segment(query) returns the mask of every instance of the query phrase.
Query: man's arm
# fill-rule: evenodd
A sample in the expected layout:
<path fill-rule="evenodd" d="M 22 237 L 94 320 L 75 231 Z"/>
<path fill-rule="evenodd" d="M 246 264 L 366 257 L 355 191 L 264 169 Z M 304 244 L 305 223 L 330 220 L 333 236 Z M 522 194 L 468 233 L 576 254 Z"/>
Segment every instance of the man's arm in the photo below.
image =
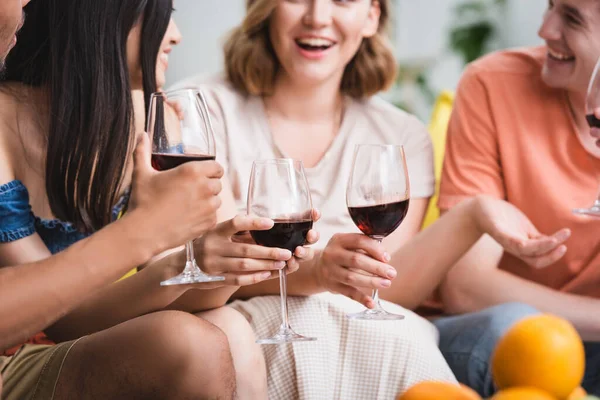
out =
<path fill-rule="evenodd" d="M 453 314 L 472 312 L 498 304 L 509 302 L 522 302 L 534 306 L 540 311 L 556 314 L 571 321 L 585 340 L 600 341 L 600 300 L 561 292 L 524 279 L 497 268 L 499 262 L 503 252 L 502 247 L 488 236 L 484 236 L 454 267 L 448 274 L 441 287 L 442 298 L 446 312 Z"/>

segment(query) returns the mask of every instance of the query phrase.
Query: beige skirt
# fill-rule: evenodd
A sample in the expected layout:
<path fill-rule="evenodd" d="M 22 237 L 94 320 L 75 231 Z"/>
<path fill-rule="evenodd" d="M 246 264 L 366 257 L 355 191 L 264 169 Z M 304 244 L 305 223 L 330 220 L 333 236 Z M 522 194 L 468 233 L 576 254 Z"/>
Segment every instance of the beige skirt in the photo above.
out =
<path fill-rule="evenodd" d="M 383 302 L 386 310 L 407 316 L 403 321 L 360 321 L 347 319 L 345 314 L 363 310 L 361 305 L 341 295 L 325 293 L 307 297 L 289 297 L 288 302 L 290 324 L 297 333 L 307 336 L 317 337 L 317 341 L 278 345 L 264 345 L 263 350 L 267 364 L 269 395 L 270 400 L 304 399 L 309 400 L 353 400 L 372 399 L 391 400 L 417 382 L 428 380 L 457 382 L 438 348 L 438 332 L 431 323 L 412 312 L 389 302 Z M 263 296 L 244 301 L 236 301 L 230 305 L 243 314 L 251 324 L 258 338 L 266 338 L 277 331 L 281 323 L 280 302 L 278 296 Z"/>

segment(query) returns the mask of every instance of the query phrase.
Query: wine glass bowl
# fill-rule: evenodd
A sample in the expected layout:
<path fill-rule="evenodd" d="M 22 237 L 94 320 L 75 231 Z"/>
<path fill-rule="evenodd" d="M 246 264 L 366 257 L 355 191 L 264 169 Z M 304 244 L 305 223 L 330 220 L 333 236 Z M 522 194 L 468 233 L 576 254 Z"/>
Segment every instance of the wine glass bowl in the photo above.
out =
<path fill-rule="evenodd" d="M 588 87 L 586 98 L 586 119 L 591 131 L 596 131 L 592 136 L 597 137 L 600 129 L 600 120 L 597 115 L 600 111 L 600 58 L 599 58 L 594 68 Z M 600 217 L 600 189 L 593 204 L 593 205 L 588 208 L 576 208 L 572 210 L 573 213 L 581 215 L 586 215 L 596 217 Z"/>
<path fill-rule="evenodd" d="M 349 179 L 346 194 L 346 200 L 349 214 L 360 231 L 371 238 L 380 242 L 398 228 L 407 215 L 410 202 L 410 184 L 403 146 L 363 144 L 356 147 L 353 164 L 353 168 Z M 372 296 L 375 303 L 375 308 L 348 315 L 349 319 L 370 320 L 399 320 L 405 317 L 401 315 L 390 313 L 384 310 L 379 299 L 378 290 L 374 288 Z"/>
<path fill-rule="evenodd" d="M 185 89 L 173 91 L 154 93 L 151 97 L 146 128 L 152 143 L 152 166 L 157 170 L 161 171 L 175 168 L 184 163 L 211 160 L 215 160 L 216 153 L 214 135 L 206 102 L 201 92 L 197 90 Z M 224 277 L 205 274 L 198 266 L 195 260 L 192 241 L 186 243 L 186 264 L 182 273 L 160 283 L 164 286 L 207 282 L 224 281 Z"/>

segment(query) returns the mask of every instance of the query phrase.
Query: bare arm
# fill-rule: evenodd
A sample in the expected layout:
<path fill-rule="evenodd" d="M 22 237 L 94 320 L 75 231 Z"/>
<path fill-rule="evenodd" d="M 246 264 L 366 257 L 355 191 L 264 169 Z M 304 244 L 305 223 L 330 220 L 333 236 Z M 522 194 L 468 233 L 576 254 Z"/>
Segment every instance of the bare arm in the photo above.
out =
<path fill-rule="evenodd" d="M 399 278 L 393 279 L 392 287 L 381 291 L 382 298 L 395 302 L 409 308 L 413 308 L 426 298 L 441 281 L 448 270 L 470 246 L 474 244 L 481 234 L 477 229 L 470 214 L 471 202 L 467 202 L 452 213 L 411 239 L 408 232 L 397 231 L 395 239 L 402 234 L 404 244 L 393 256 L 390 262 L 397 272 Z M 318 253 L 314 261 L 302 266 L 298 272 L 288 278 L 288 293 L 294 295 L 308 295 L 328 290 L 317 277 L 317 264 L 322 255 Z M 279 293 L 278 283 L 269 281 L 260 284 L 240 289 L 235 295 L 236 298 L 246 298 L 258 295 Z M 383 248 L 376 247 L 370 252 L 378 252 L 379 261 L 373 260 L 375 268 L 388 268 L 384 262 Z M 427 203 L 424 201 L 416 206 L 418 218 L 414 217 L 412 225 L 420 224 Z M 367 262 L 366 257 L 361 257 L 354 260 L 356 263 Z M 451 244 L 448 240 L 449 236 L 456 239 Z"/>
<path fill-rule="evenodd" d="M 219 179 L 222 175 L 222 168 L 214 162 L 190 163 L 166 172 L 156 172 L 151 168 L 148 138 L 144 134 L 136 150 L 132 196 L 130 212 L 122 219 L 54 256 L 34 263 L 0 269 L 0 348 L 5 348 L 22 340 L 54 323 L 103 287 L 119 278 L 127 270 L 146 261 L 161 251 L 177 246 L 189 239 L 200 235 L 216 223 L 216 211 L 220 203 L 217 196 L 220 190 Z M 170 206 L 178 203 L 178 207 Z"/>
<path fill-rule="evenodd" d="M 582 296 L 564 293 L 524 279 L 497 268 L 499 262 L 503 252 L 502 248 L 490 237 L 484 237 L 462 258 L 450 272 L 442 285 L 442 297 L 446 311 L 453 314 L 471 312 L 505 302 L 522 302 L 533 306 L 543 312 L 548 312 L 558 315 L 571 321 L 585 340 L 600 341 L 600 300 Z"/>
<path fill-rule="evenodd" d="M 21 342 L 42 330 L 69 312 L 91 293 L 95 293 L 103 286 L 117 279 L 131 267 L 143 262 L 151 256 L 157 248 L 151 246 L 153 239 L 139 232 L 137 228 L 146 226 L 148 222 L 133 213 L 121 221 L 107 227 L 91 237 L 83 240 L 62 253 L 38 262 L 25 265 L 0 269 L 1 300 L 0 305 L 0 348 L 4 349 Z"/>

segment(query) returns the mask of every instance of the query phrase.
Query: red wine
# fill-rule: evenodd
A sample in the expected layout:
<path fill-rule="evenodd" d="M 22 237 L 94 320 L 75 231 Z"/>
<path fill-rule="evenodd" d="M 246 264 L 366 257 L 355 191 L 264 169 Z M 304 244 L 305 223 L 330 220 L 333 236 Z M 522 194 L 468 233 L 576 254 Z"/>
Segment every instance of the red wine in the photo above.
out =
<path fill-rule="evenodd" d="M 599 119 L 593 114 L 589 114 L 585 116 L 588 123 L 588 125 L 592 128 L 600 128 L 600 119 Z"/>
<path fill-rule="evenodd" d="M 161 153 L 152 153 L 151 163 L 154 169 L 161 171 L 172 169 L 184 163 L 194 161 L 200 161 L 215 160 L 215 156 L 201 155 L 175 154 Z"/>
<path fill-rule="evenodd" d="M 357 207 L 348 207 L 350 215 L 357 226 L 364 234 L 377 239 L 381 239 L 387 236 L 397 229 L 406 216 L 409 208 L 409 199 L 402 201 L 371 206 Z"/>
<path fill-rule="evenodd" d="M 270 229 L 261 231 L 256 230 L 250 231 L 252 237 L 257 244 L 268 247 L 275 247 L 290 250 L 292 253 L 297 247 L 305 244 L 308 231 L 313 228 L 313 220 L 292 221 L 286 220 L 275 220 L 274 226 Z"/>

